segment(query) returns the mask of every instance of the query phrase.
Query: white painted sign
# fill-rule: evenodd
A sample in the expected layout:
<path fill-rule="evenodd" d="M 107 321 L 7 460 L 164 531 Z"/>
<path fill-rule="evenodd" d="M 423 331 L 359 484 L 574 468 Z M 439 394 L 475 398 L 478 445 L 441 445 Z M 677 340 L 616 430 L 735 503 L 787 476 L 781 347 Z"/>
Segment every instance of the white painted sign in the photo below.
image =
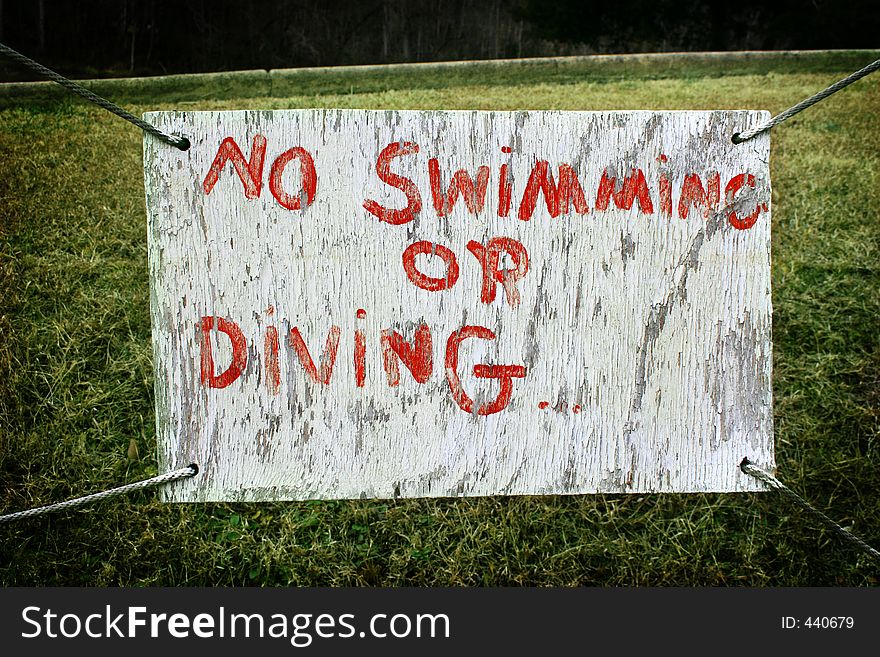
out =
<path fill-rule="evenodd" d="M 619 492 L 760 490 L 761 484 L 737 468 L 743 457 L 773 468 L 771 396 L 770 195 L 768 135 L 734 146 L 731 134 L 767 119 L 765 112 L 504 112 L 299 110 L 268 112 L 157 112 L 146 117 L 165 131 L 187 135 L 193 144 L 186 153 L 147 137 L 145 161 L 160 471 L 198 462 L 201 475 L 162 489 L 172 501 L 392 497 Z"/>

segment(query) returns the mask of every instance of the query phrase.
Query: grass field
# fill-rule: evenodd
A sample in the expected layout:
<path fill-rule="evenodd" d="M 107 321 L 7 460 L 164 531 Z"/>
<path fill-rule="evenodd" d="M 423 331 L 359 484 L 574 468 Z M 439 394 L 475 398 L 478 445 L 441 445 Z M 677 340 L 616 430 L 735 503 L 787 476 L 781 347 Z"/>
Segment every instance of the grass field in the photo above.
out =
<path fill-rule="evenodd" d="M 875 585 L 880 568 L 776 494 L 625 495 L 237 504 L 163 505 L 149 492 L 84 509 L 0 526 L 0 582 L 6 585 L 685 585 Z M 148 282 L 140 131 L 101 109 L 66 102 L 0 109 L 0 512 L 11 512 L 134 481 L 156 473 Z M 784 482 L 873 545 L 880 542 L 880 77 L 875 74 L 775 129 L 772 137 L 774 397 L 778 475 Z M 354 74 L 311 95 L 129 104 L 135 114 L 154 109 L 341 108 L 552 109 L 572 110 L 756 108 L 779 112 L 851 70 L 750 71 L 689 73 L 684 63 L 676 74 L 561 78 L 525 67 L 505 72 L 505 85 L 452 84 L 423 74 L 411 88 L 399 74 L 393 88 L 360 91 Z"/>

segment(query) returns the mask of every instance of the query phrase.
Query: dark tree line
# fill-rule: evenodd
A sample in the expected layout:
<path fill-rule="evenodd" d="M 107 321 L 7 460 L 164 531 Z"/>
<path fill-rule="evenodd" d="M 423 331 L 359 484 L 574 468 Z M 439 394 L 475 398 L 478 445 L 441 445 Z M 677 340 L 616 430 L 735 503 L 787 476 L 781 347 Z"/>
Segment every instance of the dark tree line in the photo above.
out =
<path fill-rule="evenodd" d="M 533 27 L 532 34 L 556 42 L 589 44 L 599 52 L 701 51 L 874 48 L 880 47 L 880 2 L 876 0 L 661 0 L 556 1 L 526 0 L 517 13 Z"/>
<path fill-rule="evenodd" d="M 880 46 L 880 2 L 874 0 L 738 0 L 731 2 L 704 0 L 107 0 L 0 0 L 0 40 L 64 73 L 79 76 L 134 75 L 243 69 L 449 60 L 634 51 L 848 48 L 871 48 Z M 7 79 L 27 79 L 33 76 L 8 63 L 0 61 L 0 73 Z"/>

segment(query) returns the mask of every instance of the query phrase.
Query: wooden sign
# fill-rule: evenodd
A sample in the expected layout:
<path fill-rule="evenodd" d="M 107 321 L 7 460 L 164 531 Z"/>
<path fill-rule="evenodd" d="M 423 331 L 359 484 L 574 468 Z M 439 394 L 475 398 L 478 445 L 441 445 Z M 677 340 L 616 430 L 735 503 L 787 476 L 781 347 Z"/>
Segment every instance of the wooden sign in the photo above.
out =
<path fill-rule="evenodd" d="M 148 137 L 144 143 L 160 471 L 197 462 L 200 476 L 162 489 L 172 501 L 448 496 L 616 492 L 760 490 L 761 484 L 737 468 L 744 457 L 772 469 L 769 136 L 734 145 L 731 134 L 767 119 L 766 112 L 504 112 L 300 110 L 150 113 L 147 119 L 165 131 L 187 135 L 193 146 L 185 153 Z"/>

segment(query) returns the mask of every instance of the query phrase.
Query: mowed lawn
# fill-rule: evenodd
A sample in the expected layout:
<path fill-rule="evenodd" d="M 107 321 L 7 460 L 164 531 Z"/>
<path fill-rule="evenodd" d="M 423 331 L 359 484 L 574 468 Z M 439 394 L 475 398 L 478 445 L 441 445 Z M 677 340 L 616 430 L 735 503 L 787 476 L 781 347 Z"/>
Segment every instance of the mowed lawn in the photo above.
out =
<path fill-rule="evenodd" d="M 5 585 L 685 585 L 873 585 L 880 568 L 778 494 L 619 495 L 165 505 L 151 491 L 48 517 L 0 525 L 0 582 Z M 65 102 L 0 110 L 0 512 L 11 512 L 115 486 L 157 474 L 141 131 L 100 109 Z M 880 74 L 867 78 L 777 128 L 772 135 L 774 404 L 778 477 L 810 501 L 875 546 L 880 545 L 880 89 Z M 754 108 L 779 112 L 851 71 L 692 75 L 683 64 L 681 75 L 563 79 L 512 68 L 504 85 L 456 86 L 421 76 L 411 87 L 359 93 L 349 78 L 332 94 L 125 105 L 136 114 L 153 109 L 352 108 L 559 110 Z"/>

